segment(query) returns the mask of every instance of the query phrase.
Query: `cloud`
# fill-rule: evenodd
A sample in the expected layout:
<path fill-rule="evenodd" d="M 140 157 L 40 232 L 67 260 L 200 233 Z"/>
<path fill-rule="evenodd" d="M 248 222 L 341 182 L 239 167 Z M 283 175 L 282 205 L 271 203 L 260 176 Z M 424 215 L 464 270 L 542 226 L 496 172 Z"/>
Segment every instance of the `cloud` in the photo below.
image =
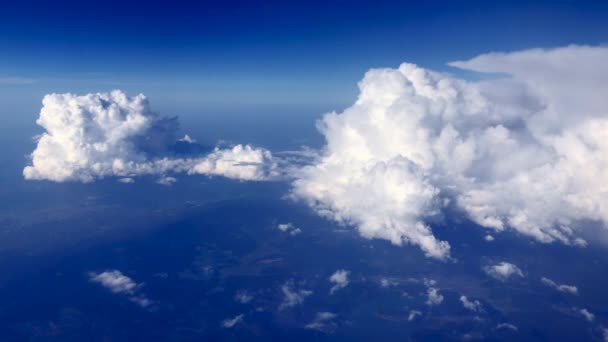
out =
<path fill-rule="evenodd" d="M 501 323 L 496 326 L 496 329 L 508 329 L 514 331 L 518 331 L 518 327 L 512 324 L 508 323 Z"/>
<path fill-rule="evenodd" d="M 242 322 L 243 322 L 243 320 L 244 314 L 240 314 L 231 319 L 226 319 L 222 321 L 221 325 L 225 328 L 231 328 Z"/>
<path fill-rule="evenodd" d="M 90 281 L 95 282 L 110 290 L 112 293 L 126 295 L 129 299 L 142 307 L 146 308 L 152 304 L 152 301 L 144 295 L 138 292 L 142 285 L 143 284 L 138 284 L 129 277 L 124 275 L 119 270 L 109 270 L 99 273 L 90 272 L 89 277 Z"/>
<path fill-rule="evenodd" d="M 407 320 L 410 321 L 412 321 L 416 319 L 416 318 L 421 316 L 423 314 L 420 311 L 416 310 L 411 310 L 409 313 Z"/>
<path fill-rule="evenodd" d="M 449 63 L 458 68 L 505 75 L 479 81 L 468 81 L 405 63 L 395 69 L 370 69 L 359 83 L 360 93 L 355 103 L 340 113 L 327 113 L 317 124 L 327 144 L 312 163 L 296 170 L 291 195 L 306 202 L 318 213 L 341 224 L 354 226 L 363 237 L 386 239 L 397 245 L 408 243 L 419 247 L 427 256 L 442 259 L 450 258 L 450 244 L 435 237 L 429 223 L 447 206 L 455 206 L 480 226 L 499 232 L 510 229 L 544 243 L 559 242 L 583 247 L 586 243 L 579 235 L 585 220 L 608 223 L 608 117 L 605 93 L 608 86 L 608 68 L 603 67 L 608 56 L 608 47 L 570 46 L 556 49 L 538 49 L 481 55 L 470 60 Z"/>
<path fill-rule="evenodd" d="M 487 235 L 484 237 L 485 241 L 491 242 L 495 240 L 495 238 L 491 235 Z"/>
<path fill-rule="evenodd" d="M 285 223 L 281 224 L 278 224 L 277 229 L 282 230 L 280 231 L 288 233 L 293 236 L 294 236 L 300 233 L 301 233 L 301 229 L 294 226 L 294 224 L 290 223 Z"/>
<path fill-rule="evenodd" d="M 295 285 L 293 281 L 289 281 L 281 286 L 281 291 L 283 295 L 283 300 L 279 306 L 279 310 L 281 310 L 299 305 L 304 302 L 305 298 L 313 294 L 313 291 L 295 288 Z"/>
<path fill-rule="evenodd" d="M 51 94 L 44 97 L 43 104 L 37 124 L 44 128 L 45 132 L 38 138 L 37 145 L 31 156 L 31 165 L 25 167 L 23 171 L 25 179 L 48 180 L 57 182 L 72 181 L 89 182 L 106 177 L 117 177 L 130 178 L 141 175 L 159 175 L 161 180 L 169 180 L 169 173 L 199 174 L 245 180 L 264 180 L 277 176 L 275 163 L 269 151 L 247 145 L 236 145 L 230 148 L 217 148 L 207 155 L 188 158 L 176 157 L 174 150 L 178 125 L 177 118 L 163 117 L 151 110 L 147 98 L 142 94 L 132 97 L 121 91 L 117 90 L 110 93 L 97 93 L 80 96 L 71 94 Z M 194 144 L 194 140 L 188 136 L 181 143 Z"/>
<path fill-rule="evenodd" d="M 494 278 L 503 282 L 514 276 L 524 277 L 523 273 L 516 265 L 506 262 L 501 262 L 495 265 L 490 265 L 483 267 L 483 270 L 490 276 Z"/>
<path fill-rule="evenodd" d="M 430 306 L 433 306 L 441 304 L 443 302 L 444 298 L 440 293 L 439 295 L 438 289 L 431 287 L 427 289 L 427 299 L 426 304 Z"/>
<path fill-rule="evenodd" d="M 336 329 L 336 324 L 331 320 L 336 319 L 337 315 L 331 312 L 318 312 L 315 317 L 313 321 L 305 326 L 305 328 L 310 329 L 316 330 L 324 332 L 331 332 Z"/>
<path fill-rule="evenodd" d="M 541 281 L 542 283 L 557 290 L 561 292 L 577 295 L 578 293 L 578 289 L 576 286 L 570 285 L 558 284 L 554 282 L 554 281 L 548 278 L 542 276 Z"/>
<path fill-rule="evenodd" d="M 252 301 L 253 300 L 253 296 L 246 291 L 239 291 L 235 296 L 235 301 L 236 301 L 242 304 L 246 304 Z"/>
<path fill-rule="evenodd" d="M 463 295 L 459 298 L 463 305 L 463 307 L 467 309 L 475 312 L 479 312 L 483 311 L 483 307 L 481 303 L 477 300 L 470 301 L 466 296 Z"/>
<path fill-rule="evenodd" d="M 116 181 L 120 182 L 124 184 L 130 184 L 135 183 L 135 180 L 133 178 L 129 177 L 123 177 L 125 178 L 120 178 Z"/>
<path fill-rule="evenodd" d="M 395 286 L 399 285 L 399 283 L 397 281 L 386 278 L 381 278 L 380 281 L 380 286 L 384 288 L 394 287 Z"/>
<path fill-rule="evenodd" d="M 338 270 L 330 276 L 329 280 L 330 282 L 336 284 L 330 289 L 330 294 L 332 294 L 336 291 L 340 289 L 345 288 L 349 283 L 349 276 L 350 272 L 346 270 L 342 269 L 341 269 L 339 270 Z"/>
<path fill-rule="evenodd" d="M 580 309 L 576 308 L 575 307 L 575 311 L 576 311 L 581 315 L 588 321 L 590 322 L 594 321 L 595 317 L 596 316 L 585 308 Z"/>
<path fill-rule="evenodd" d="M 37 80 L 29 78 L 19 77 L 0 77 L 0 85 L 21 85 L 32 84 L 37 82 Z"/>

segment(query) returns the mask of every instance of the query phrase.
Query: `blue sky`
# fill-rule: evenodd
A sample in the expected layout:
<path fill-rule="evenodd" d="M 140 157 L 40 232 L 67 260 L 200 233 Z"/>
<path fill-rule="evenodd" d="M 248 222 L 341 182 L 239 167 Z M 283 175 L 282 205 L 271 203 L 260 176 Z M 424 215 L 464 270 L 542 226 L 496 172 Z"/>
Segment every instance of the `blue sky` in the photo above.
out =
<path fill-rule="evenodd" d="M 559 46 L 570 44 L 602 44 L 608 34 L 608 27 L 603 23 L 608 14 L 608 4 L 600 2 L 554 2 L 433 1 L 427 2 L 392 1 L 382 2 L 363 1 L 309 2 L 270 1 L 260 2 L 173 1 L 169 3 L 106 1 L 41 2 L 28 1 L 0 4 L 0 84 L 4 106 L 17 107 L 37 101 L 46 93 L 68 91 L 81 93 L 119 88 L 132 92 L 144 92 L 163 109 L 177 106 L 187 108 L 208 107 L 217 108 L 274 105 L 332 109 L 349 104 L 357 94 L 356 83 L 370 67 L 394 67 L 404 61 L 414 62 L 428 68 L 445 70 L 447 61 L 469 58 L 484 52 Z"/>

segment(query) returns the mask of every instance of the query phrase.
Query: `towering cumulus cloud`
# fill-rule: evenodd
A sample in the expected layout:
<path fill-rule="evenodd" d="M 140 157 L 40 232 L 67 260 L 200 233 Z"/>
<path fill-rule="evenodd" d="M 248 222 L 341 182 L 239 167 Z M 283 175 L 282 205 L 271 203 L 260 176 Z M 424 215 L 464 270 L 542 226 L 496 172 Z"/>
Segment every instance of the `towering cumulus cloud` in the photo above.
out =
<path fill-rule="evenodd" d="M 447 205 L 454 205 L 480 225 L 496 231 L 512 229 L 543 242 L 560 241 L 567 244 L 585 245 L 585 241 L 576 236 L 582 220 L 590 220 L 606 223 L 608 219 L 608 69 L 608 48 L 572 46 L 550 50 L 535 49 L 512 53 L 482 55 L 468 61 L 452 62 L 452 66 L 479 72 L 497 73 L 487 80 L 471 82 L 403 63 L 398 69 L 371 69 L 359 84 L 360 93 L 356 102 L 341 113 L 327 113 L 317 125 L 328 142 L 321 155 L 313 164 L 300 169 L 293 184 L 293 196 L 307 201 L 318 213 L 341 223 L 355 225 L 363 237 L 387 239 L 398 245 L 409 243 L 419 246 L 428 256 L 443 259 L 449 257 L 450 245 L 434 236 L 428 222 Z"/>
<path fill-rule="evenodd" d="M 32 165 L 25 168 L 23 172 L 26 179 L 44 179 L 58 182 L 67 181 L 77 181 L 88 182 L 100 178 L 111 176 L 129 177 L 146 174 L 163 176 L 168 173 L 185 172 L 189 174 L 219 175 L 231 178 L 247 180 L 263 180 L 274 176 L 276 167 L 269 151 L 249 146 L 237 145 L 227 149 L 216 149 L 206 156 L 198 156 L 190 158 L 175 157 L 170 149 L 176 144 L 177 119 L 163 117 L 151 111 L 147 99 L 141 94 L 131 98 L 121 91 L 114 91 L 110 93 L 101 93 L 78 96 L 70 94 L 53 94 L 45 96 L 42 109 L 37 123 L 47 131 L 39 137 L 36 148 L 31 155 Z M 189 136 L 189 141 L 181 142 L 185 144 L 195 143 Z"/>

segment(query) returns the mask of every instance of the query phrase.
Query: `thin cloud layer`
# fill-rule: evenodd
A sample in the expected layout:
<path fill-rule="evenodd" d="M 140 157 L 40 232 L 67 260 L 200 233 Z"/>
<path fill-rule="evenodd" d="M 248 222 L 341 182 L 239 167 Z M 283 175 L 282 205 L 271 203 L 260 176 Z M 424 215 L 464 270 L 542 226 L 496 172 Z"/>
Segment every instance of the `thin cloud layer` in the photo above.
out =
<path fill-rule="evenodd" d="M 579 235 L 581 221 L 590 220 L 604 223 L 608 221 L 608 134 L 608 100 L 605 95 L 608 88 L 608 69 L 603 61 L 608 60 L 608 48 L 600 47 L 570 46 L 557 49 L 538 49 L 507 53 L 482 55 L 467 61 L 452 62 L 451 66 L 476 71 L 506 75 L 474 83 L 405 63 L 396 69 L 371 69 L 359 83 L 360 93 L 356 102 L 341 113 L 327 113 L 317 125 L 328 143 L 314 163 L 296 170 L 292 196 L 305 201 L 321 215 L 343 224 L 354 225 L 363 237 L 386 239 L 397 245 L 408 243 L 418 246 L 427 256 L 442 259 L 450 258 L 450 244 L 435 237 L 428 222 L 447 206 L 454 206 L 465 213 L 477 224 L 497 232 L 511 229 L 545 243 L 557 241 L 567 244 L 583 246 L 587 243 Z"/>
<path fill-rule="evenodd" d="M 118 177 L 129 178 L 141 175 L 158 175 L 160 184 L 170 185 L 174 179 L 166 174 L 176 173 L 199 174 L 245 180 L 264 180 L 276 176 L 276 166 L 269 151 L 247 145 L 239 145 L 224 149 L 217 148 L 208 155 L 189 158 L 177 158 L 171 150 L 178 140 L 176 136 L 178 125 L 177 118 L 163 117 L 151 111 L 147 99 L 142 94 L 132 97 L 121 91 L 117 90 L 110 93 L 99 93 L 80 96 L 69 94 L 51 94 L 44 97 L 43 104 L 37 124 L 44 128 L 45 132 L 38 138 L 37 145 L 31 156 L 31 165 L 22 170 L 26 179 L 47 180 L 58 182 L 71 181 L 89 182 L 106 177 Z M 195 140 L 187 136 L 179 142 L 186 144 L 194 144 Z"/>

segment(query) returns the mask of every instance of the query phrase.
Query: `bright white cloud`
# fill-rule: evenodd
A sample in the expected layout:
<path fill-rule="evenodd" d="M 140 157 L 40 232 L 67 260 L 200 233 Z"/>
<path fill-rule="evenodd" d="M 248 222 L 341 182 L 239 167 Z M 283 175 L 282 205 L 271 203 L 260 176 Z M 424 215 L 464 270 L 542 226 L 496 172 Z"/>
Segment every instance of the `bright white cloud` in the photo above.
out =
<path fill-rule="evenodd" d="M 93 282 L 97 283 L 108 289 L 113 293 L 127 295 L 129 299 L 144 308 L 152 304 L 152 302 L 144 295 L 138 292 L 142 284 L 137 283 L 129 277 L 116 270 L 110 270 L 99 273 L 89 272 L 89 279 Z"/>
<path fill-rule="evenodd" d="M 282 230 L 280 231 L 288 233 L 293 236 L 294 236 L 300 233 L 301 233 L 301 229 L 296 227 L 295 226 L 294 224 L 290 223 L 281 223 L 283 224 L 278 224 L 277 229 Z"/>
<path fill-rule="evenodd" d="M 310 323 L 305 326 L 305 328 L 310 329 L 316 330 L 324 332 L 331 332 L 335 329 L 336 325 L 333 321 L 337 316 L 337 315 L 331 312 L 319 312 L 315 315 L 315 319 Z"/>
<path fill-rule="evenodd" d="M 279 310 L 281 310 L 299 305 L 304 302 L 305 298 L 313 294 L 313 292 L 309 290 L 301 289 L 296 288 L 293 281 L 289 281 L 281 286 L 281 291 L 283 295 L 283 300 L 279 306 Z"/>
<path fill-rule="evenodd" d="M 341 269 L 339 270 L 338 270 L 330 276 L 329 281 L 335 285 L 331 288 L 330 293 L 331 294 L 338 290 L 346 287 L 349 283 L 349 276 L 350 272 L 346 270 L 342 269 Z"/>
<path fill-rule="evenodd" d="M 505 262 L 501 262 L 497 264 L 485 266 L 483 269 L 488 275 L 496 279 L 504 282 L 514 276 L 524 277 L 523 272 L 515 265 L 511 263 Z"/>
<path fill-rule="evenodd" d="M 578 295 L 578 289 L 577 287 L 572 285 L 558 284 L 552 280 L 548 278 L 542 276 L 541 281 L 542 283 L 559 291 L 562 292 L 576 295 L 577 293 Z"/>
<path fill-rule="evenodd" d="M 222 327 L 227 328 L 231 328 L 242 322 L 243 322 L 243 320 L 244 314 L 240 314 L 230 319 L 224 319 L 226 320 L 222 321 Z"/>
<path fill-rule="evenodd" d="M 427 289 L 427 299 L 426 304 L 430 306 L 433 306 L 438 305 L 442 303 L 444 299 L 443 295 L 439 294 L 438 289 L 431 287 Z"/>
<path fill-rule="evenodd" d="M 452 66 L 476 71 L 504 74 L 508 77 L 471 82 L 421 68 L 412 64 L 403 64 L 397 69 L 371 69 L 359 84 L 360 93 L 356 102 L 341 113 L 327 113 L 317 125 L 328 143 L 312 164 L 298 169 L 293 183 L 292 196 L 305 201 L 320 214 L 340 223 L 355 226 L 363 237 L 387 239 L 397 245 L 408 243 L 418 246 L 428 256 L 440 259 L 449 258 L 449 242 L 437 240 L 428 224 L 429 218 L 440 213 L 445 203 L 453 203 L 479 225 L 499 232 L 510 228 L 544 243 L 557 241 L 583 247 L 586 243 L 577 234 L 582 220 L 608 222 L 608 103 L 605 95 L 608 88 L 608 69 L 603 61 L 608 60 L 608 47 L 569 46 L 564 48 L 546 50 L 538 49 L 507 53 L 481 55 L 468 61 L 452 62 Z"/>
<path fill-rule="evenodd" d="M 486 241 L 491 242 L 495 240 L 495 238 L 491 235 L 486 235 L 484 238 Z"/>
<path fill-rule="evenodd" d="M 479 312 L 483 311 L 483 307 L 481 303 L 477 300 L 472 300 L 474 301 L 469 300 L 466 296 L 462 295 L 459 299 L 463 305 L 463 307 L 467 309 L 475 312 Z"/>
<path fill-rule="evenodd" d="M 217 175 L 240 180 L 263 180 L 277 176 L 275 163 L 269 151 L 247 145 L 239 145 L 224 149 L 216 148 L 210 155 L 191 158 L 174 158 L 170 152 L 176 142 L 177 118 L 163 117 L 151 111 L 147 99 L 142 94 L 131 97 L 121 91 L 117 90 L 110 93 L 99 93 L 80 96 L 69 94 L 51 94 L 44 97 L 43 104 L 37 124 L 44 128 L 45 132 L 38 138 L 37 145 L 31 156 L 31 165 L 22 170 L 26 179 L 50 180 L 58 182 L 69 181 L 87 182 L 106 177 L 118 177 L 129 178 L 140 175 L 160 175 L 160 184 L 170 184 L 174 178 L 166 174 L 173 173 L 201 174 L 211 176 Z M 187 136 L 182 141 L 193 144 L 195 140 Z"/>

